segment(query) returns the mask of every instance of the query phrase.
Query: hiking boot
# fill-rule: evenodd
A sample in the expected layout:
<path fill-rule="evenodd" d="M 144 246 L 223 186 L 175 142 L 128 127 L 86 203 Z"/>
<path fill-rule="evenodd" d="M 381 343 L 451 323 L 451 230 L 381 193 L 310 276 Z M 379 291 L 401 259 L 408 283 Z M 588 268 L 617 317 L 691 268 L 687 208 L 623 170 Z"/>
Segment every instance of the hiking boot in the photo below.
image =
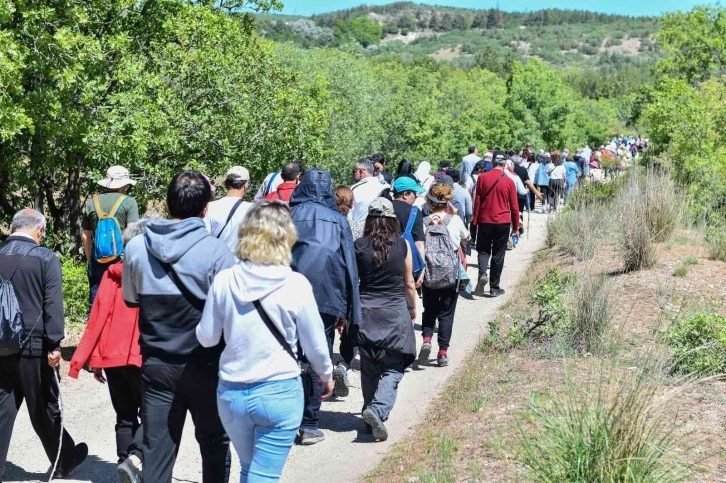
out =
<path fill-rule="evenodd" d="M 492 288 L 490 291 L 490 297 L 497 297 L 501 296 L 505 294 L 505 290 L 496 288 Z"/>
<path fill-rule="evenodd" d="M 142 475 L 140 470 L 133 463 L 130 458 L 126 458 L 125 460 L 118 465 L 116 471 L 121 483 L 141 483 L 142 479 Z"/>
<path fill-rule="evenodd" d="M 443 352 L 442 354 L 441 351 L 437 357 L 437 363 L 439 367 L 444 367 L 448 366 L 448 362 L 449 362 L 447 353 Z"/>
<path fill-rule="evenodd" d="M 429 358 L 432 348 L 431 342 L 427 342 L 425 341 L 422 345 L 418 357 L 418 361 L 419 367 L 423 366 L 427 366 L 429 363 Z"/>
<path fill-rule="evenodd" d="M 370 408 L 367 408 L 362 414 L 363 419 L 367 424 L 371 426 L 373 435 L 376 440 L 382 441 L 386 441 L 388 437 L 388 432 L 383 422 L 376 412 Z"/>
<path fill-rule="evenodd" d="M 326 438 L 323 432 L 316 428 L 300 428 L 298 432 L 297 444 L 302 445 L 312 445 L 321 442 Z"/>
<path fill-rule="evenodd" d="M 346 397 L 349 395 L 350 389 L 349 381 L 346 369 L 344 365 L 339 363 L 334 369 L 332 374 L 335 385 L 334 386 L 334 392 L 335 396 L 340 397 Z"/>
<path fill-rule="evenodd" d="M 484 296 L 485 292 L 486 285 L 488 284 L 488 278 L 486 274 L 483 274 L 479 279 L 473 294 L 480 297 Z"/>
<path fill-rule="evenodd" d="M 58 467 L 52 478 L 55 479 L 62 479 L 66 478 L 82 464 L 86 459 L 88 455 L 88 446 L 84 443 L 79 443 L 74 448 L 72 461 L 65 467 Z"/>

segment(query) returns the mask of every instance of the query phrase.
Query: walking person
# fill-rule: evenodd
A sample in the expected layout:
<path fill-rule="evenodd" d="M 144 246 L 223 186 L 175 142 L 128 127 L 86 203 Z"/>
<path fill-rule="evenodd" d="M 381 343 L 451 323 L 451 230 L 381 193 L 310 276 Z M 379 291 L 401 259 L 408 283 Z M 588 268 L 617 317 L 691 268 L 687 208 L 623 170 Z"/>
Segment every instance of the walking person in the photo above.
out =
<path fill-rule="evenodd" d="M 510 230 L 514 233 L 518 232 L 520 221 L 516 185 L 504 172 L 506 161 L 503 153 L 497 152 L 494 157 L 495 167 L 491 172 L 479 176 L 476 195 L 474 213 L 475 224 L 478 228 L 476 249 L 478 253 L 479 276 L 474 295 L 484 296 L 485 287 L 489 284 L 491 297 L 498 297 L 505 293 L 500 284 Z M 487 275 L 490 259 L 492 268 Z"/>
<path fill-rule="evenodd" d="M 249 173 L 246 168 L 239 166 L 234 166 L 227 171 L 226 176 L 216 179 L 217 184 L 223 184 L 227 191 L 226 196 L 218 200 L 209 203 L 204 218 L 204 225 L 211 236 L 220 240 L 226 244 L 231 253 L 235 253 L 238 240 L 238 228 L 252 204 L 243 200 L 249 186 Z"/>
<path fill-rule="evenodd" d="M 376 153 L 370 157 L 374 167 L 374 175 L 378 180 L 382 184 L 391 185 L 393 181 L 393 177 L 390 173 L 385 171 L 386 160 L 384 155 L 380 153 Z"/>
<path fill-rule="evenodd" d="M 437 364 L 441 367 L 448 365 L 448 352 L 453 327 L 455 311 L 458 299 L 460 270 L 459 245 L 469 239 L 469 232 L 459 216 L 447 214 L 448 206 L 454 195 L 452 186 L 438 182 L 432 186 L 427 195 L 427 200 L 431 214 L 423 220 L 426 233 L 426 274 L 422 289 L 424 311 L 422 321 L 423 342 L 418 358 L 419 367 L 428 365 L 431 351 L 434 329 L 437 319 L 439 324 Z"/>
<path fill-rule="evenodd" d="M 335 198 L 338 211 L 340 213 L 347 219 L 350 225 L 354 241 L 363 236 L 365 222 L 353 222 L 351 214 L 354 202 L 353 191 L 347 186 L 341 185 L 335 188 Z"/>
<path fill-rule="evenodd" d="M 544 198 L 542 209 L 542 213 L 549 212 L 551 208 L 550 199 L 551 201 L 550 184 L 550 180 L 549 173 L 554 166 L 551 161 L 551 157 L 550 153 L 544 153 L 540 162 L 537 173 L 537 186 L 540 192 L 543 194 Z"/>
<path fill-rule="evenodd" d="M 92 368 L 96 381 L 108 385 L 112 405 L 116 414 L 115 432 L 118 461 L 117 472 L 124 483 L 140 483 L 143 458 L 143 429 L 140 417 L 142 405 L 141 386 L 141 357 L 139 344 L 138 307 L 130 307 L 123 298 L 122 285 L 123 261 L 108 268 L 103 278 L 83 335 L 71 360 L 69 377 L 77 379 L 85 364 Z M 123 241 L 126 246 L 131 239 L 144 233 L 149 219 L 144 218 L 131 225 L 124 231 Z"/>
<path fill-rule="evenodd" d="M 570 157 L 565 161 L 564 166 L 566 174 L 565 177 L 566 186 L 565 188 L 564 199 L 565 203 L 568 203 L 570 195 L 577 185 L 582 174 L 582 171 L 578 163 L 574 158 Z"/>
<path fill-rule="evenodd" d="M 411 238 L 414 243 L 414 249 L 418 250 L 421 261 L 425 256 L 425 234 L 423 224 L 423 214 L 414 204 L 416 197 L 424 191 L 413 179 L 406 177 L 402 177 L 395 181 L 393 187 L 393 198 L 392 205 L 401 229 L 401 233 L 406 233 L 406 230 L 410 223 Z M 422 270 L 416 281 L 416 287 L 419 288 L 423 282 L 424 274 Z"/>
<path fill-rule="evenodd" d="M 354 196 L 354 205 L 352 215 L 353 222 L 364 222 L 367 215 L 368 207 L 371 201 L 377 198 L 389 185 L 380 182 L 378 178 L 374 175 L 374 169 L 372 161 L 366 157 L 356 162 L 354 166 L 353 173 L 355 183 L 351 186 Z"/>
<path fill-rule="evenodd" d="M 145 235 L 132 238 L 127 247 L 122 276 L 123 297 L 129 305 L 139 307 L 139 341 L 142 357 L 142 408 L 144 455 L 143 481 L 157 483 L 170 483 L 187 414 L 191 413 L 202 458 L 203 483 L 217 483 L 226 481 L 229 440 L 218 414 L 216 394 L 221 346 L 206 348 L 200 345 L 195 332 L 202 315 L 212 281 L 219 272 L 234 265 L 236 259 L 226 244 L 208 233 L 203 220 L 211 195 L 210 185 L 199 172 L 187 170 L 176 175 L 169 185 L 166 198 L 170 219 L 149 221 Z"/>
<path fill-rule="evenodd" d="M 468 155 L 463 157 L 461 161 L 460 174 L 460 180 L 467 180 L 474 170 L 474 166 L 482 159 L 478 155 L 478 150 L 476 145 L 471 144 L 468 149 Z"/>
<path fill-rule="evenodd" d="M 128 188 L 135 185 L 136 181 L 131 179 L 128 170 L 121 166 L 112 166 L 107 171 L 106 177 L 96 183 L 106 191 L 99 194 L 94 194 L 84 207 L 81 220 L 83 249 L 88 265 L 89 293 L 89 314 L 102 278 L 106 270 L 112 265 L 120 260 L 124 250 L 121 240 L 121 235 L 127 226 L 135 222 L 139 219 L 138 205 L 135 199 L 125 194 Z"/>
<path fill-rule="evenodd" d="M 302 172 L 299 163 L 293 162 L 285 165 L 281 173 L 282 183 L 278 186 L 276 191 L 272 192 L 265 196 L 265 199 L 270 200 L 276 200 L 288 203 L 300 179 Z"/>
<path fill-rule="evenodd" d="M 333 392 L 332 367 L 323 324 L 317 309 L 312 287 L 305 277 L 291 270 L 291 250 L 296 240 L 296 231 L 287 206 L 280 202 L 262 201 L 253 207 L 240 227 L 240 240 L 237 251 L 238 264 L 218 274 L 214 281 L 201 319 L 196 329 L 196 336 L 203 347 L 216 347 L 224 339 L 225 347 L 221 355 L 217 399 L 220 415 L 241 462 L 240 482 L 265 481 L 278 481 L 301 422 L 304 398 L 299 361 L 301 348 L 318 379 L 314 383 L 321 388 L 321 399 L 327 399 Z"/>
<path fill-rule="evenodd" d="M 534 212 L 536 207 L 536 200 L 538 197 L 541 201 L 545 195 L 537 188 L 539 185 L 537 178 L 540 164 L 539 162 L 533 153 L 529 153 L 527 160 L 527 168 L 528 176 L 534 187 L 536 192 L 540 193 L 540 196 L 536 197 L 531 189 L 528 197 L 529 211 Z"/>
<path fill-rule="evenodd" d="M 560 198 L 563 196 L 564 192 L 566 176 L 566 170 L 558 153 L 552 155 L 552 162 L 551 166 L 547 168 L 548 174 L 550 181 L 549 200 L 550 210 L 556 212 L 558 207 Z"/>
<path fill-rule="evenodd" d="M 312 286 L 320 315 L 323 321 L 331 360 L 333 355 L 334 336 L 336 327 L 347 328 L 350 324 L 359 322 L 361 316 L 358 277 L 352 233 L 348 222 L 344 216 L 338 212 L 329 171 L 314 169 L 306 172 L 290 200 L 291 214 L 299 236 L 292 250 L 292 269 L 306 277 Z M 305 406 L 298 439 L 299 444 L 310 445 L 324 440 L 325 436 L 318 428 L 320 410 L 322 399 L 315 380 L 316 374 L 312 371 L 303 375 Z M 333 370 L 336 394 L 345 397 L 349 391 L 347 371 L 353 358 L 352 347 L 341 343 L 341 354 L 343 361 L 337 363 Z M 345 341 L 345 329 L 341 341 Z"/>
<path fill-rule="evenodd" d="M 30 420 L 51 465 L 58 459 L 52 478 L 65 478 L 84 462 L 88 454 L 88 446 L 84 443 L 75 444 L 67 430 L 63 428 L 61 448 L 59 456 L 59 444 L 62 417 L 59 404 L 58 366 L 61 359 L 60 343 L 64 337 L 64 317 L 61 266 L 55 253 L 39 245 L 46 232 L 46 219 L 40 212 L 25 208 L 14 215 L 11 225 L 11 234 L 0 247 L 0 279 L 12 285 L 24 328 L 22 338 L 15 347 L 7 338 L 7 332 L 2 332 L 3 354 L 0 358 L 0 478 L 5 474 L 7 457 L 15 420 L 21 404 L 25 401 Z M 11 301 L 3 300 L 3 308 Z M 9 314 L 3 313 L 3 323 Z"/>
<path fill-rule="evenodd" d="M 370 204 L 365 230 L 365 236 L 355 242 L 356 258 L 359 267 L 362 316 L 360 323 L 351 326 L 351 331 L 360 349 L 361 367 L 361 383 L 364 400 L 362 414 L 364 421 L 376 440 L 384 441 L 389 437 L 385 424 L 396 402 L 397 390 L 406 369 L 415 360 L 416 344 L 412 320 L 416 320 L 416 291 L 413 273 L 412 250 L 416 249 L 400 236 L 401 232 L 392 201 L 379 197 Z"/>

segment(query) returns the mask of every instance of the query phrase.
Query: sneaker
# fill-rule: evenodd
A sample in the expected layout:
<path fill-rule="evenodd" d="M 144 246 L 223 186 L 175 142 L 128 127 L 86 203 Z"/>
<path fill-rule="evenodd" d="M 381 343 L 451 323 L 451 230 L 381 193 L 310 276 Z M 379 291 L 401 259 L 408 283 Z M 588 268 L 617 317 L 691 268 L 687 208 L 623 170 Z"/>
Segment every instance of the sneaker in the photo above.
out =
<path fill-rule="evenodd" d="M 490 291 L 490 297 L 497 297 L 501 296 L 505 294 L 505 290 L 492 288 Z"/>
<path fill-rule="evenodd" d="M 302 445 L 312 445 L 321 442 L 326 438 L 323 432 L 316 428 L 300 428 L 298 432 L 297 444 Z"/>
<path fill-rule="evenodd" d="M 340 397 L 348 397 L 350 390 L 349 380 L 346 368 L 342 364 L 338 364 L 334 369 L 332 375 L 335 383 L 334 388 L 334 392 L 335 396 Z"/>
<path fill-rule="evenodd" d="M 119 477 L 121 483 L 141 483 L 142 479 L 142 475 L 140 470 L 134 464 L 128 457 L 123 462 L 118 465 L 116 471 Z"/>
<path fill-rule="evenodd" d="M 382 441 L 386 441 L 388 437 L 388 432 L 383 422 L 376 412 L 370 408 L 367 408 L 362 414 L 363 419 L 367 424 L 371 426 L 373 435 L 376 440 Z"/>
<path fill-rule="evenodd" d="M 431 342 L 425 341 L 422 345 L 418 357 L 418 361 L 419 367 L 423 366 L 427 366 L 429 363 L 429 358 L 432 348 Z"/>
<path fill-rule="evenodd" d="M 447 353 L 443 352 L 443 354 L 441 351 L 437 357 L 437 363 L 439 367 L 446 367 L 448 364 L 448 357 Z"/>
<path fill-rule="evenodd" d="M 88 455 L 88 446 L 84 443 L 79 443 L 74 447 L 72 460 L 68 466 L 63 468 L 59 466 L 52 478 L 55 479 L 62 479 L 66 478 L 82 464 L 86 459 Z"/>
<path fill-rule="evenodd" d="M 480 277 L 475 289 L 473 293 L 474 295 L 482 297 L 485 293 L 485 288 L 488 283 L 488 278 L 486 274 L 485 274 Z"/>
<path fill-rule="evenodd" d="M 514 249 L 514 245 L 511 239 L 512 238 L 510 238 L 507 243 L 507 250 L 510 251 Z"/>

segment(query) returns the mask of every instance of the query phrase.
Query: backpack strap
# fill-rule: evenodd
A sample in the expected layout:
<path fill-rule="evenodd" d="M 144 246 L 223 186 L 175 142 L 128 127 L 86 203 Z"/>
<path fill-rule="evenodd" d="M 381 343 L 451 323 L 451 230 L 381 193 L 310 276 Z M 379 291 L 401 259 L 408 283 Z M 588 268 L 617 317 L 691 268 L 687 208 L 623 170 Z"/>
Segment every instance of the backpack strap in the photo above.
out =
<path fill-rule="evenodd" d="M 10 282 L 16 273 L 20 266 L 24 260 L 34 249 L 38 248 L 37 244 L 36 246 L 34 246 L 23 255 L 11 274 L 9 278 L 5 281 Z M 4 280 L 1 276 L 0 280 Z"/>
<path fill-rule="evenodd" d="M 200 299 L 193 294 L 187 286 L 183 284 L 178 275 L 170 264 L 162 261 L 158 258 L 154 257 L 174 283 L 189 304 L 202 313 L 206 302 Z"/>
<path fill-rule="evenodd" d="M 229 224 L 232 218 L 239 207 L 242 203 L 243 199 L 240 198 L 231 209 L 225 224 L 215 238 L 219 239 L 221 235 Z"/>
<path fill-rule="evenodd" d="M 123 195 L 122 194 L 113 206 L 107 216 L 110 217 L 115 217 L 116 214 L 120 207 L 123 203 L 128 197 L 129 196 Z"/>
<path fill-rule="evenodd" d="M 103 211 L 100 205 L 99 197 L 98 194 L 94 194 L 92 199 L 97 216 L 99 220 L 104 218 L 107 216 Z"/>
<path fill-rule="evenodd" d="M 506 176 L 506 175 L 505 171 L 495 182 L 482 198 L 482 204 L 485 203 L 488 197 L 496 186 L 500 180 Z"/>
<path fill-rule="evenodd" d="M 407 225 L 403 234 L 408 235 L 412 233 L 412 230 L 419 210 L 417 206 L 412 206 L 407 223 Z"/>

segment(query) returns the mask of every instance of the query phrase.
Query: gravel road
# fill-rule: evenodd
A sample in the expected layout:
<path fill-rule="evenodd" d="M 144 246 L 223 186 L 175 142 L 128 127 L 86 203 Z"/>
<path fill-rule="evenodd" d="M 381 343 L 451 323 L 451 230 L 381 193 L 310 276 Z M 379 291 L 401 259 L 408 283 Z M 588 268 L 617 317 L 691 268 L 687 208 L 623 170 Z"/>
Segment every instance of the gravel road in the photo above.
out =
<path fill-rule="evenodd" d="M 321 425 L 327 440 L 314 446 L 293 448 L 282 478 L 283 482 L 298 482 L 313 479 L 318 483 L 357 481 L 360 475 L 374 468 L 392 445 L 406 437 L 413 426 L 425 418 L 430 403 L 473 348 L 481 334 L 486 330 L 487 322 L 495 317 L 498 309 L 508 300 L 534 252 L 542 247 L 547 215 L 532 214 L 529 235 L 524 236 L 518 248 L 507 254 L 502 286 L 509 293 L 497 299 L 459 298 L 450 351 L 450 365 L 443 369 L 435 365 L 407 371 L 400 385 L 397 403 L 388 422 L 389 441 L 374 443 L 370 436 L 362 434 L 360 375 L 356 370 L 350 373 L 352 388 L 349 398 L 323 403 Z M 76 442 L 85 441 L 90 449 L 89 459 L 66 481 L 102 483 L 115 482 L 115 438 L 113 429 L 115 418 L 106 387 L 95 382 L 91 374 L 83 373 L 78 381 L 64 377 L 61 383 L 65 423 Z M 23 406 L 16 420 L 4 482 L 47 481 L 50 467 Z M 193 426 L 189 417 L 174 473 L 174 480 L 180 482 L 201 482 L 201 461 L 193 433 Z M 239 465 L 235 455 L 232 482 L 239 482 Z M 476 277 L 476 261 L 471 257 L 470 276 Z M 65 361 L 60 374 L 66 374 L 68 367 Z"/>

